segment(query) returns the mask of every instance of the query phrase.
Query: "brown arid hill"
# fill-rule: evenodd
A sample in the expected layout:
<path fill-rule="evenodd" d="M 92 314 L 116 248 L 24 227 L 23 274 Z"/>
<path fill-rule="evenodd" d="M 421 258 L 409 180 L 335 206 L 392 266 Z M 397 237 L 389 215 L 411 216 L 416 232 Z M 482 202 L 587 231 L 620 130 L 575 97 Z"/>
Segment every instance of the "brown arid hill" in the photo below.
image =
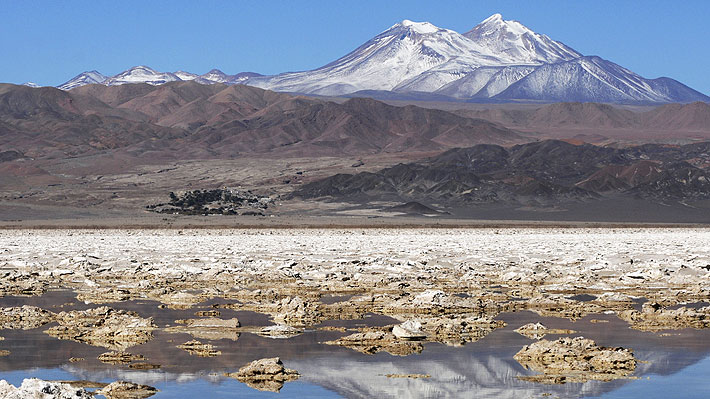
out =
<path fill-rule="evenodd" d="M 426 160 L 397 165 L 377 171 L 354 174 L 340 174 L 304 185 L 293 193 L 296 198 L 342 201 L 365 204 L 375 201 L 417 202 L 453 212 L 477 210 L 495 207 L 517 210 L 533 208 L 543 211 L 558 211 L 570 208 L 599 208 L 608 214 L 616 206 L 615 212 L 631 212 L 629 204 L 657 209 L 665 206 L 704 215 L 703 222 L 710 221 L 707 209 L 710 204 L 710 142 L 691 144 L 682 146 L 650 145 L 620 149 L 586 144 L 576 145 L 556 140 L 548 140 L 505 148 L 495 145 L 479 145 L 467 148 L 453 149 Z"/>
<path fill-rule="evenodd" d="M 368 99 L 351 99 L 341 104 L 268 91 L 248 86 L 202 85 L 192 82 L 176 82 L 158 86 L 142 84 L 115 86 L 89 85 L 67 92 L 51 88 L 33 88 L 11 85 L 0 85 L 0 151 L 16 150 L 32 158 L 86 155 L 104 151 L 126 152 L 138 158 L 143 154 L 151 158 L 182 159 L 227 158 L 246 154 L 265 153 L 307 156 L 350 154 L 371 154 L 383 152 L 435 151 L 481 143 L 511 144 L 525 141 L 524 137 L 497 124 L 478 119 L 463 117 L 444 111 L 427 109 L 414 106 L 397 107 Z"/>
<path fill-rule="evenodd" d="M 479 118 L 499 123 L 509 128 L 536 134 L 541 138 L 577 138 L 596 144 L 607 144 L 613 142 L 620 142 L 630 145 L 648 142 L 680 144 L 710 139 L 710 105 L 702 101 L 688 104 L 669 104 L 653 107 L 628 107 L 616 105 L 593 103 L 558 103 L 539 105 L 502 104 L 494 107 L 486 105 L 475 105 L 461 106 L 453 112 L 463 116 Z M 444 108 L 453 110 L 458 106 L 449 104 Z"/>

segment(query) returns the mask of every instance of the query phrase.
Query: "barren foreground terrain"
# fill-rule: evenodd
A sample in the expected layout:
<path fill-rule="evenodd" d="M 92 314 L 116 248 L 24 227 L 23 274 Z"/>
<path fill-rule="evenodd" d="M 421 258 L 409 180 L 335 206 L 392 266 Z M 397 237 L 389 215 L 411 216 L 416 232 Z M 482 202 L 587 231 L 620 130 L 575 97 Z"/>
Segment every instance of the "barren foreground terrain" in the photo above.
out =
<path fill-rule="evenodd" d="M 89 308 L 55 313 L 54 309 L 28 306 L 0 308 L 0 329 L 35 329 L 43 326 L 50 336 L 110 350 L 97 357 L 104 363 L 133 368 L 153 367 L 138 351 L 157 334 L 189 334 L 195 339 L 178 346 L 194 356 L 213 357 L 221 354 L 212 344 L 247 333 L 286 339 L 313 330 L 337 334 L 322 344 L 351 349 L 368 355 L 381 352 L 401 357 L 422 352 L 426 342 L 457 346 L 485 339 L 489 333 L 506 326 L 503 315 L 526 310 L 543 317 L 577 320 L 589 315 L 613 316 L 633 330 L 651 332 L 710 327 L 710 279 L 710 228 L 515 228 L 466 229 L 383 229 L 99 230 L 0 230 L 0 295 L 5 296 L 38 296 L 55 289 L 71 290 Z M 539 374 L 518 377 L 533 384 L 596 381 L 633 378 L 638 363 L 631 348 L 605 347 L 583 338 L 541 339 L 548 335 L 567 335 L 575 332 L 532 323 L 515 330 L 537 342 L 520 349 L 515 358 L 522 366 Z M 257 389 L 278 390 L 299 373 L 281 366 L 278 359 L 265 359 L 230 375 Z M 210 302 L 213 310 L 196 312 L 194 317 L 166 324 L 127 309 L 134 300 L 155 301 L 163 311 L 197 309 Z M 268 315 L 269 325 L 250 325 L 219 313 L 237 310 Z M 327 322 L 367 317 L 384 317 L 384 325 L 341 328 Z M 259 363 L 277 369 L 275 376 L 261 377 Z M 423 378 L 427 376 L 393 374 L 390 378 Z"/>

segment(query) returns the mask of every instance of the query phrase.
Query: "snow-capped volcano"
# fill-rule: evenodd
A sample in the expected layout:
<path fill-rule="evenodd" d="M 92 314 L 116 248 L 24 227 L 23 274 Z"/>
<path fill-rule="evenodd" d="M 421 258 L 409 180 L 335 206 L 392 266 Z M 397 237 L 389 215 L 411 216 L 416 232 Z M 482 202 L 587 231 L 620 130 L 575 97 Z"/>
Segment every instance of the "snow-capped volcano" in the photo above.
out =
<path fill-rule="evenodd" d="M 552 63 L 571 60 L 583 55 L 560 42 L 554 41 L 545 35 L 536 33 L 517 21 L 505 21 L 500 14 L 494 14 L 463 35 L 482 46 L 492 53 L 512 63 L 527 64 Z"/>
<path fill-rule="evenodd" d="M 172 81 L 190 80 L 203 84 L 245 84 L 277 91 L 333 96 L 348 95 L 377 95 L 379 91 L 404 94 L 410 99 L 426 93 L 464 100 L 487 101 L 581 101 L 630 103 L 647 102 L 679 102 L 710 101 L 708 97 L 670 78 L 646 79 L 616 64 L 598 57 L 585 56 L 565 44 L 533 31 L 517 21 L 506 20 L 499 14 L 494 14 L 463 34 L 428 23 L 405 20 L 392 26 L 341 58 L 314 70 L 267 76 L 251 73 L 228 75 L 216 68 L 200 76 L 187 72 L 158 72 L 146 66 L 134 67 L 109 79 L 95 71 L 85 72 L 59 87 L 66 90 L 86 84 L 97 83 L 112 85 L 131 83 L 161 84 Z"/>
<path fill-rule="evenodd" d="M 463 34 L 437 27 L 427 22 L 415 22 L 404 20 L 378 35 L 342 58 L 315 70 L 252 78 L 243 83 L 272 90 L 323 95 L 350 95 L 359 91 L 366 91 L 365 95 L 371 95 L 373 90 L 413 94 L 422 92 L 439 94 L 461 99 L 516 101 L 561 101 L 632 102 L 676 102 L 709 101 L 710 98 L 669 78 L 649 80 L 599 57 L 586 57 L 572 48 L 545 35 L 537 33 L 516 21 L 504 20 L 500 14 L 494 14 Z"/>

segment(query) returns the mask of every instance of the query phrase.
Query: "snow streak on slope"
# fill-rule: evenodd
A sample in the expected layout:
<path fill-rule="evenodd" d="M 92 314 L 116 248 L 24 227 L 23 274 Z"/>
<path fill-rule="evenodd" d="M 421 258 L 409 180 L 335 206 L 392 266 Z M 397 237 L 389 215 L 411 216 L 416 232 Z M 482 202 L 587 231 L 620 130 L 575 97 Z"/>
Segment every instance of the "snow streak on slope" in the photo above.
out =
<path fill-rule="evenodd" d="M 104 82 L 108 78 L 102 74 L 95 70 L 87 71 L 80 74 L 68 81 L 57 87 L 62 90 L 68 90 L 85 85 L 90 84 L 99 84 Z"/>

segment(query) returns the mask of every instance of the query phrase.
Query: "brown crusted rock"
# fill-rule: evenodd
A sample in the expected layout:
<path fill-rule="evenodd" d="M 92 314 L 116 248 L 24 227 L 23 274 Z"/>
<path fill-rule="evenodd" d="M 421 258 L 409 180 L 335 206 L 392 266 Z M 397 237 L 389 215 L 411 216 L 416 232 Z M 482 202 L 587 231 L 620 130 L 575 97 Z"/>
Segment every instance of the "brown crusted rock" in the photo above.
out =
<path fill-rule="evenodd" d="M 45 332 L 50 335 L 58 338 L 80 342 L 95 346 L 105 347 L 109 349 L 123 351 L 128 348 L 148 341 L 153 338 L 152 331 L 157 327 L 154 323 L 152 318 L 142 318 L 133 312 L 112 309 L 106 306 L 82 311 L 61 312 L 55 316 L 59 325 L 52 327 Z"/>
<path fill-rule="evenodd" d="M 544 338 L 545 335 L 550 334 L 554 335 L 563 334 L 571 334 L 575 332 L 574 330 L 564 329 L 551 329 L 538 322 L 539 323 L 529 323 L 520 327 L 514 331 L 528 338 L 538 340 Z"/>
<path fill-rule="evenodd" d="M 16 307 L 0 308 L 0 329 L 21 329 L 25 330 L 37 328 L 54 320 L 54 313 L 35 306 L 24 305 L 20 307 Z"/>
<path fill-rule="evenodd" d="M 257 334 L 264 337 L 275 339 L 287 339 L 299 335 L 304 331 L 301 329 L 285 325 L 273 325 L 271 326 L 267 326 L 260 329 Z"/>
<path fill-rule="evenodd" d="M 406 356 L 417 353 L 421 353 L 423 349 L 422 344 L 417 342 L 403 341 L 397 339 L 391 332 L 381 331 L 370 331 L 355 333 L 341 338 L 337 340 L 324 342 L 326 344 L 343 346 L 365 354 L 374 354 L 383 351 L 398 356 Z"/>
<path fill-rule="evenodd" d="M 143 399 L 152 396 L 159 391 L 155 388 L 150 386 L 137 384 L 124 381 L 116 381 L 97 391 L 97 393 L 104 396 L 108 399 Z"/>
<path fill-rule="evenodd" d="M 123 352 L 118 352 L 111 351 L 102 354 L 98 356 L 98 360 L 104 363 L 109 364 L 128 364 L 134 361 L 141 361 L 146 360 L 144 356 L 140 354 L 134 354 Z"/>
<path fill-rule="evenodd" d="M 319 310 L 319 304 L 315 302 L 307 302 L 299 297 L 286 297 L 276 304 L 273 320 L 277 323 L 295 326 L 304 326 L 318 324 L 321 320 L 321 313 Z"/>
<path fill-rule="evenodd" d="M 690 328 L 701 329 L 710 327 L 710 307 L 704 307 L 699 309 L 695 309 L 683 307 L 676 309 L 665 309 L 659 304 L 655 302 L 644 302 L 641 312 L 634 310 L 629 310 L 619 313 L 618 317 L 626 321 L 630 324 L 631 328 L 644 331 L 658 331 L 668 329 L 677 329 Z"/>
<path fill-rule="evenodd" d="M 215 350 L 213 345 L 209 344 L 204 344 L 197 340 L 192 340 L 177 346 L 177 347 L 186 351 L 192 355 L 195 355 L 201 357 L 213 357 L 221 355 L 221 351 Z"/>
<path fill-rule="evenodd" d="M 299 373 L 294 370 L 285 368 L 279 357 L 267 358 L 256 360 L 240 368 L 238 372 L 234 373 L 226 373 L 225 376 L 235 378 L 253 388 L 264 391 L 278 392 L 282 388 L 284 383 L 289 381 L 293 381 L 299 378 Z"/>
<path fill-rule="evenodd" d="M 424 331 L 429 335 L 430 339 L 449 345 L 456 346 L 480 340 L 494 330 L 506 326 L 505 322 L 484 317 L 472 316 L 465 317 L 449 316 L 421 319 Z"/>
<path fill-rule="evenodd" d="M 235 341 L 239 338 L 240 334 L 238 330 L 240 323 L 237 318 L 228 319 L 210 318 L 202 318 L 200 319 L 188 319 L 175 321 L 184 326 L 176 326 L 167 328 L 165 331 L 177 333 L 187 333 L 198 339 L 216 340 L 223 339 L 230 339 Z"/>
<path fill-rule="evenodd" d="M 518 377 L 523 380 L 547 383 L 583 382 L 591 380 L 609 381 L 615 379 L 628 377 L 635 370 L 637 361 L 630 349 L 601 347 L 591 340 L 580 337 L 571 338 L 565 337 L 555 341 L 541 340 L 522 348 L 514 357 L 524 368 L 543 373 L 541 375 Z"/>

